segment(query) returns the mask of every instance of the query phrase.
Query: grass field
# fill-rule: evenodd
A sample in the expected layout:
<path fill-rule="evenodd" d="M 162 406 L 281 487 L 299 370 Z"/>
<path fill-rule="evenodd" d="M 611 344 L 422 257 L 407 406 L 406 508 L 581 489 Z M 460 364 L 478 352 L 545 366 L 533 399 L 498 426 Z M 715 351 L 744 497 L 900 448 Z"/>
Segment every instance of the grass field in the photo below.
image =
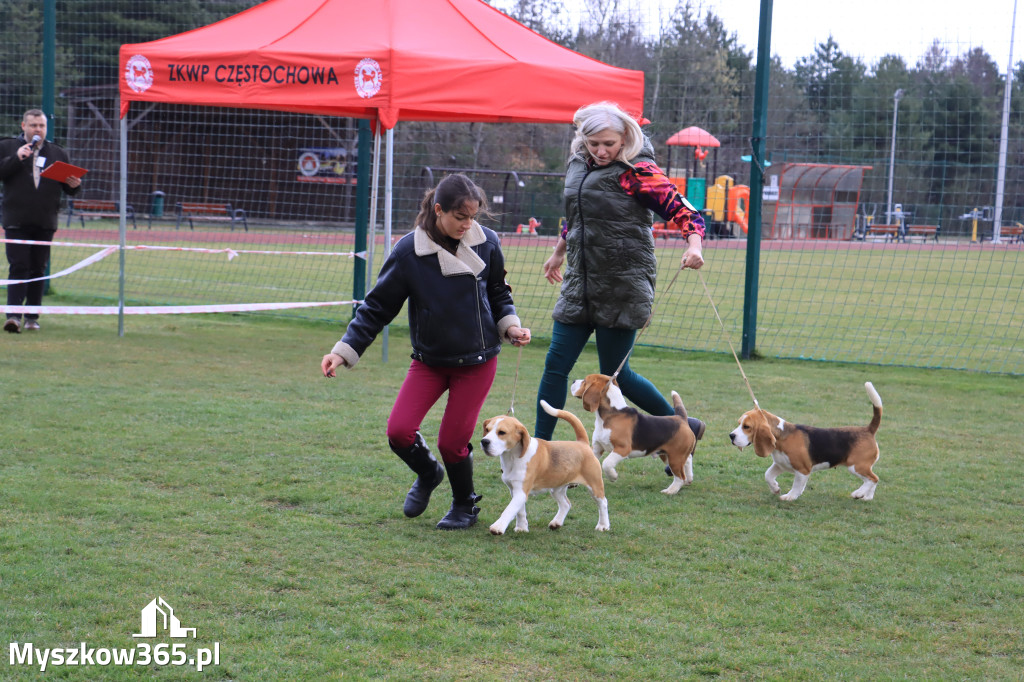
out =
<path fill-rule="evenodd" d="M 395 329 L 388 364 L 373 345 L 358 368 L 328 382 L 319 375 L 318 360 L 340 335 L 340 327 L 297 320 L 221 316 L 131 317 L 122 339 L 112 318 L 49 316 L 38 333 L 4 336 L 0 364 L 5 413 L 0 425 L 0 642 L 47 648 L 125 648 L 172 639 L 139 640 L 141 608 L 161 596 L 197 637 L 184 640 L 188 654 L 218 644 L 221 661 L 200 673 L 173 665 L 64 667 L 0 663 L 0 679 L 134 680 L 485 680 L 820 679 L 1019 680 L 1024 666 L 1024 537 L 1020 533 L 1024 452 L 1018 433 L 1022 377 L 906 368 L 764 360 L 743 363 L 762 406 L 795 421 L 819 425 L 866 424 L 871 413 L 863 382 L 872 380 L 885 402 L 876 498 L 868 504 L 848 498 L 860 482 L 843 469 L 816 473 L 799 501 L 782 504 L 762 480 L 766 462 L 728 445 L 727 433 L 751 402 L 731 356 L 639 349 L 632 362 L 666 393 L 674 388 L 709 428 L 695 461 L 695 483 L 672 498 L 659 494 L 667 480 L 658 461 L 632 460 L 619 465 L 620 480 L 608 487 L 612 531 L 596 533 L 596 506 L 584 490 L 569 491 L 573 509 L 561 531 L 546 530 L 556 505 L 548 496 L 528 503 L 532 532 L 492 538 L 486 529 L 509 501 L 495 460 L 479 456 L 476 465 L 482 522 L 467 532 L 444 533 L 432 527 L 447 508 L 445 483 L 423 517 L 409 520 L 400 511 L 410 474 L 384 444 L 384 423 L 407 365 L 407 339 Z M 546 345 L 537 341 L 521 353 L 515 413 L 530 425 Z M 507 412 L 512 395 L 517 351 L 506 349 L 483 417 Z M 429 441 L 436 436 L 438 410 L 423 425 Z M 577 367 L 582 374 L 597 363 L 589 349 Z M 572 400 L 569 405 L 591 429 L 591 421 Z"/>
<path fill-rule="evenodd" d="M 915 244 L 828 243 L 808 242 L 765 242 L 762 247 L 754 349 L 763 356 L 1024 374 L 1024 247 L 1009 244 L 1002 248 L 949 241 L 939 245 Z M 126 257 L 126 297 L 129 305 L 198 304 L 351 300 L 354 260 L 345 257 L 242 254 L 230 261 L 225 254 L 130 251 Z M 677 275 L 682 242 L 658 239 L 657 247 L 660 266 L 656 317 L 641 343 L 656 347 L 729 353 L 729 347 L 696 273 L 690 270 Z M 129 230 L 129 243 L 195 247 L 340 252 L 352 249 L 337 231 L 252 231 L 247 233 Z M 558 291 L 541 277 L 541 265 L 550 254 L 551 241 L 504 235 L 508 275 L 521 316 L 538 337 L 550 336 L 550 316 Z M 705 243 L 706 266 L 701 272 L 726 325 L 728 337 L 738 349 L 741 345 L 746 250 L 744 242 L 712 240 Z M 117 256 L 113 257 L 54 282 L 58 303 L 117 301 Z M 60 230 L 58 239 L 116 244 L 116 232 Z M 61 247 L 55 250 L 54 270 L 65 268 L 93 252 L 84 248 Z M 292 318 L 337 320 L 338 310 L 327 308 L 273 314 Z M 380 267 L 384 249 L 379 243 L 373 273 Z"/>

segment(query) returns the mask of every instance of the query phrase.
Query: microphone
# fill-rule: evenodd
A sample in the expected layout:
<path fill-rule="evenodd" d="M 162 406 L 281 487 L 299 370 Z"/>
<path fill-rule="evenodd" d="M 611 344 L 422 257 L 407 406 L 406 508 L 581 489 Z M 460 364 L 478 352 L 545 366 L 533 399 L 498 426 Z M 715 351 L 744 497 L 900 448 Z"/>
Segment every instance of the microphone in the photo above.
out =
<path fill-rule="evenodd" d="M 41 138 L 39 135 L 33 135 L 31 142 L 31 147 L 34 152 L 40 146 Z"/>

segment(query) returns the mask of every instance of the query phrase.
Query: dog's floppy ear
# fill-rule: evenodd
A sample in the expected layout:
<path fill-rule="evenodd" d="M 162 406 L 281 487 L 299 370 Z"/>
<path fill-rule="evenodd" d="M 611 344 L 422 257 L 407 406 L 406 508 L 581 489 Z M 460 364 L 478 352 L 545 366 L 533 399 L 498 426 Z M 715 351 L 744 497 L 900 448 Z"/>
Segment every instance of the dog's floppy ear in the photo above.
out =
<path fill-rule="evenodd" d="M 584 382 L 583 390 L 581 396 L 584 409 L 589 412 L 595 412 L 598 408 L 601 402 L 602 394 L 597 382 L 588 377 Z"/>
<path fill-rule="evenodd" d="M 776 443 L 776 438 L 764 412 L 753 417 L 754 424 L 752 429 L 753 433 L 752 441 L 754 446 L 755 454 L 761 457 L 769 457 L 775 449 Z"/>
<path fill-rule="evenodd" d="M 530 444 L 531 437 L 525 426 L 520 423 L 517 426 L 517 433 L 518 439 L 521 444 L 520 458 L 525 455 Z"/>
<path fill-rule="evenodd" d="M 482 427 L 483 434 L 486 435 L 491 429 L 491 423 L 494 418 L 489 418 L 484 421 Z"/>

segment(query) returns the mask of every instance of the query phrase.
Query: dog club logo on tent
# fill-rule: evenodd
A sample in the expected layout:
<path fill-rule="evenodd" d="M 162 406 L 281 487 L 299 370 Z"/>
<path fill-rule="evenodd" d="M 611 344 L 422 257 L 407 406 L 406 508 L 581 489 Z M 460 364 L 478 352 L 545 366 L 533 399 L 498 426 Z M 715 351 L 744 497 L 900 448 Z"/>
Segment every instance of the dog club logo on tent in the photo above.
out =
<path fill-rule="evenodd" d="M 148 59 L 141 55 L 135 55 L 127 60 L 125 71 L 125 79 L 127 84 L 134 92 L 141 93 L 146 91 L 153 85 L 154 79 L 154 72 Z"/>
<path fill-rule="evenodd" d="M 378 62 L 370 58 L 364 58 L 356 65 L 354 82 L 357 93 L 363 98 L 370 98 L 376 95 L 380 91 L 383 75 Z"/>
<path fill-rule="evenodd" d="M 136 638 L 150 638 L 157 637 L 159 629 L 165 632 L 172 638 L 187 638 L 191 632 L 193 639 L 196 635 L 196 628 L 185 628 L 181 626 L 181 622 L 174 614 L 173 609 L 161 596 L 152 600 L 141 612 L 141 632 L 132 636 Z"/>

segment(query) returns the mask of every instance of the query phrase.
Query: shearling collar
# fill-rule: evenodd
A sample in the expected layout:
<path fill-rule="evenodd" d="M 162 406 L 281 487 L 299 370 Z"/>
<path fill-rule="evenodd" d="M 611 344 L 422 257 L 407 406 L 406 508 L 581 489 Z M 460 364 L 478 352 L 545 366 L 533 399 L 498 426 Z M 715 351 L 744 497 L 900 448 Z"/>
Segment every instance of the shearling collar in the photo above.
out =
<path fill-rule="evenodd" d="M 456 254 L 452 254 L 433 241 L 421 227 L 417 226 L 414 232 L 414 242 L 415 254 L 421 257 L 437 253 L 442 275 L 448 277 L 463 274 L 478 275 L 484 270 L 486 263 L 470 248 L 486 242 L 486 236 L 478 223 L 474 221 L 471 228 L 460 241 Z"/>

